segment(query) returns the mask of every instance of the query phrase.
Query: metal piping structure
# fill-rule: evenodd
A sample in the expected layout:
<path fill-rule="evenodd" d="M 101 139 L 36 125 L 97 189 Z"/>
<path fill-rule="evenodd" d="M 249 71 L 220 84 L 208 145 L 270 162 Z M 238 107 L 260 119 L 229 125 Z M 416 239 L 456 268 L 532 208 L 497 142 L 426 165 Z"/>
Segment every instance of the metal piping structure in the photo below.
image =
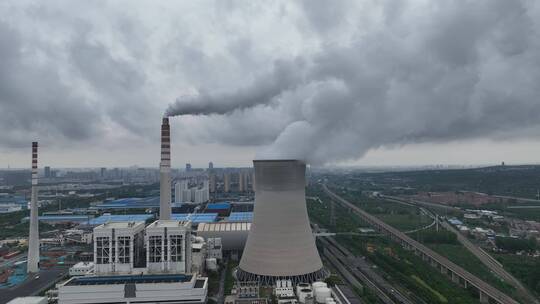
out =
<path fill-rule="evenodd" d="M 170 146 L 170 130 L 169 119 L 165 116 L 162 121 L 161 130 L 161 149 L 160 172 L 160 220 L 170 220 L 172 211 L 171 210 L 171 169 Z"/>
<path fill-rule="evenodd" d="M 244 281 L 257 281 L 262 284 L 267 285 L 273 284 L 277 279 L 291 279 L 294 283 L 309 282 L 325 278 L 327 274 L 323 267 L 309 222 L 306 206 L 305 193 L 305 163 L 298 160 L 254 160 L 255 178 L 257 182 L 253 222 L 237 273 L 237 279 Z"/>
<path fill-rule="evenodd" d="M 38 142 L 32 142 L 32 172 L 31 170 L 32 177 L 30 213 L 30 222 L 28 248 L 28 252 L 27 273 L 35 273 L 39 271 L 39 238 L 38 205 L 38 157 Z"/>

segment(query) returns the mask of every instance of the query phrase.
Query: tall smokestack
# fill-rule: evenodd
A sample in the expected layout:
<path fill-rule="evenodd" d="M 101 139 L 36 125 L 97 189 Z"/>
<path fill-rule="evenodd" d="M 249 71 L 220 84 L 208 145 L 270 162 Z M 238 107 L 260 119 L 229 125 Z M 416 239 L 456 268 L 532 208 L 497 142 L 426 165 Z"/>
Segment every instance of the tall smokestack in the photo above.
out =
<path fill-rule="evenodd" d="M 327 273 L 324 269 L 315 244 L 315 240 L 310 227 L 306 206 L 305 193 L 305 165 L 302 161 L 294 160 L 254 160 L 254 169 L 256 183 L 254 213 L 253 221 L 242 256 L 237 274 L 238 279 L 242 281 L 257 281 L 264 285 L 272 285 L 276 279 L 287 278 L 295 283 L 302 282 L 311 282 L 325 278 Z"/>
<path fill-rule="evenodd" d="M 35 273 L 39 271 L 39 236 L 38 213 L 38 191 L 37 187 L 38 183 L 38 169 L 37 165 L 38 161 L 38 143 L 33 141 L 32 146 L 32 177 L 30 213 L 30 222 L 28 248 L 27 271 L 29 273 Z"/>
<path fill-rule="evenodd" d="M 166 116 L 162 121 L 161 130 L 161 150 L 160 173 L 160 219 L 165 220 L 171 220 L 171 180 L 170 173 L 171 169 L 170 146 L 170 129 L 169 120 Z"/>

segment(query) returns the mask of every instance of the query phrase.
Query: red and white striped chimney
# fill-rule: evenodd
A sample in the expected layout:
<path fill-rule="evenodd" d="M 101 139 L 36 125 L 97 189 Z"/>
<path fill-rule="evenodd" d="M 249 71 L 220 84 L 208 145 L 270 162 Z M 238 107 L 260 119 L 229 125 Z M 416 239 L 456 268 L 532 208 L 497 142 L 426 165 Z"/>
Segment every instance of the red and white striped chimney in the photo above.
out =
<path fill-rule="evenodd" d="M 170 142 L 170 131 L 169 118 L 164 117 L 162 121 L 161 130 L 161 149 L 160 172 L 160 219 L 167 220 L 171 219 L 171 179 L 170 175 L 171 169 L 171 160 L 170 153 L 171 149 Z"/>
<path fill-rule="evenodd" d="M 32 183 L 31 188 L 30 220 L 28 247 L 28 252 L 27 273 L 35 273 L 39 271 L 39 236 L 38 213 L 38 142 L 32 142 L 32 164 L 31 179 Z"/>

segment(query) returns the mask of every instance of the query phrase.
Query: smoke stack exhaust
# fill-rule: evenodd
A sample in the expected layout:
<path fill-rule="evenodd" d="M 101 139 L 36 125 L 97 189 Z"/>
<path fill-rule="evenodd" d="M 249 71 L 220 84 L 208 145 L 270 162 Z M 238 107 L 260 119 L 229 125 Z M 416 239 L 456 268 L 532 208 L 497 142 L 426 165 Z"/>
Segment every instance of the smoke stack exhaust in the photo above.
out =
<path fill-rule="evenodd" d="M 27 271 L 29 273 L 35 273 L 39 271 L 39 236 L 38 213 L 38 188 L 37 190 L 38 182 L 38 142 L 32 142 L 32 164 L 31 179 L 32 183 L 31 188 L 30 220 L 28 248 Z"/>
<path fill-rule="evenodd" d="M 170 174 L 171 170 L 170 143 L 170 131 L 169 118 L 165 116 L 162 121 L 161 130 L 161 149 L 160 172 L 160 219 L 165 220 L 171 220 L 171 179 Z"/>

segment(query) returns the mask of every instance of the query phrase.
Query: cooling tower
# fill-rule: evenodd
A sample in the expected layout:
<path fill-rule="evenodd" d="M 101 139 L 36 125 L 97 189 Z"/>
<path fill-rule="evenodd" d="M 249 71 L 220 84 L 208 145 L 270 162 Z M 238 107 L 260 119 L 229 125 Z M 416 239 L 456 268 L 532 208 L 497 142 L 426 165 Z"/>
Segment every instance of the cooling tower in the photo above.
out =
<path fill-rule="evenodd" d="M 39 271 L 39 243 L 38 208 L 38 191 L 37 187 L 38 183 L 38 170 L 37 166 L 38 158 L 38 142 L 32 142 L 32 163 L 31 180 L 32 184 L 31 189 L 30 220 L 29 237 L 28 246 L 27 269 L 27 273 L 35 273 Z"/>
<path fill-rule="evenodd" d="M 271 284 L 278 279 L 288 279 L 296 283 L 301 282 L 311 282 L 326 277 L 325 272 L 315 244 L 315 240 L 310 227 L 306 206 L 305 195 L 305 164 L 297 160 L 254 160 L 254 168 L 256 181 L 254 215 L 252 224 L 237 273 L 237 279 L 244 281 L 257 281 L 264 285 Z"/>
<path fill-rule="evenodd" d="M 170 146 L 170 131 L 169 120 L 166 116 L 162 121 L 161 130 L 161 149 L 160 172 L 160 220 L 171 220 L 171 169 Z"/>

